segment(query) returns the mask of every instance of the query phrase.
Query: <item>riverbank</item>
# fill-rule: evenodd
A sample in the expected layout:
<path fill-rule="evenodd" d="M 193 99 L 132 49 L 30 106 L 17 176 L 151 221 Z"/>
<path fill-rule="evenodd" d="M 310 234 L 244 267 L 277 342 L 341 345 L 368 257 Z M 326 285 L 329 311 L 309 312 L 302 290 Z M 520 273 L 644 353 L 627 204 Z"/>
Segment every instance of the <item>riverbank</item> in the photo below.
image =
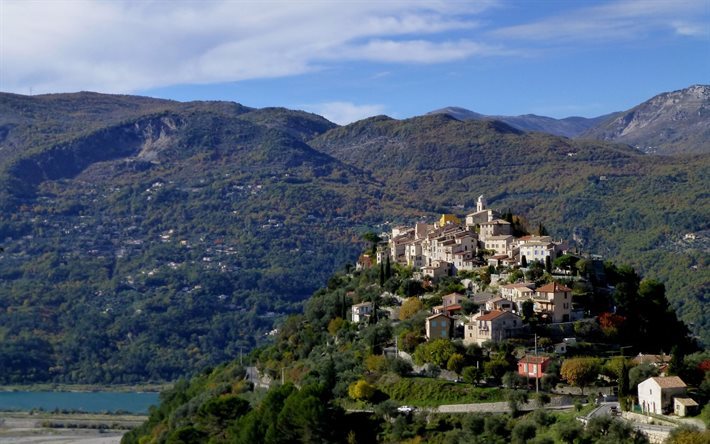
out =
<path fill-rule="evenodd" d="M 116 444 L 120 442 L 122 436 L 129 430 L 139 425 L 148 418 L 143 415 L 113 415 L 91 414 L 56 414 L 50 413 L 0 412 L 0 442 L 16 444 L 41 444 L 45 443 L 60 444 L 76 443 L 83 444 Z"/>

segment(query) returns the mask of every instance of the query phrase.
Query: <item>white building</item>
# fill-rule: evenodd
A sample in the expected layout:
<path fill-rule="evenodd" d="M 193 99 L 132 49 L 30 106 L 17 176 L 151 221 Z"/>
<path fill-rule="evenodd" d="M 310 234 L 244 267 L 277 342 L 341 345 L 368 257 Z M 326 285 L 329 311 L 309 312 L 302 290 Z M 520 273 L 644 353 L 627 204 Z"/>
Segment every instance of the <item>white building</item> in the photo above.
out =
<path fill-rule="evenodd" d="M 372 302 L 363 302 L 358 304 L 354 304 L 351 309 L 351 319 L 353 323 L 358 323 L 367 319 L 372 314 L 373 306 Z"/>
<path fill-rule="evenodd" d="M 663 414 L 669 413 L 673 411 L 673 404 L 674 398 L 685 398 L 687 387 L 680 377 L 674 376 L 668 377 L 651 377 L 638 384 L 638 400 L 642 410 L 644 413 Z"/>

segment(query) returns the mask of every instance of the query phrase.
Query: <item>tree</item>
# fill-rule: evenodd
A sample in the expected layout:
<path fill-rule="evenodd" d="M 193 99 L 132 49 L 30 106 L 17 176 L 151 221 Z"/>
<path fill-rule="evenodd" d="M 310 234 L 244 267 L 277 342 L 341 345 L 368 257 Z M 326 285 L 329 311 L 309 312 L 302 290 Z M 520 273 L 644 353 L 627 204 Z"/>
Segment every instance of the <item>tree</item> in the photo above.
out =
<path fill-rule="evenodd" d="M 453 353 L 449 358 L 446 366 L 447 370 L 451 371 L 459 375 L 463 368 L 464 362 L 464 356 L 459 353 Z"/>
<path fill-rule="evenodd" d="M 577 439 L 581 437 L 583 433 L 583 427 L 578 421 L 573 419 L 573 420 L 562 422 L 557 425 L 557 435 L 562 442 L 566 444 L 572 444 L 577 441 Z"/>
<path fill-rule="evenodd" d="M 420 311 L 424 309 L 424 306 L 420 299 L 416 297 L 410 297 L 405 300 L 400 308 L 399 315 L 399 320 L 405 320 L 410 318 Z"/>
<path fill-rule="evenodd" d="M 366 232 L 361 236 L 363 240 L 364 240 L 371 243 L 371 251 L 373 255 L 376 251 L 377 244 L 382 240 L 376 233 L 372 232 Z"/>
<path fill-rule="evenodd" d="M 374 395 L 376 391 L 376 388 L 365 380 L 361 379 L 351 384 L 348 388 L 348 394 L 352 399 L 357 400 L 370 400 Z"/>
<path fill-rule="evenodd" d="M 584 388 L 597 379 L 600 369 L 600 362 L 598 358 L 582 357 L 567 359 L 563 362 L 561 369 L 561 375 L 569 384 L 581 387 L 583 395 Z"/>
<path fill-rule="evenodd" d="M 522 255 L 521 258 L 521 266 L 522 268 L 526 268 L 528 267 L 528 263 L 527 259 L 525 255 Z"/>
<path fill-rule="evenodd" d="M 511 390 L 507 392 L 506 398 L 508 406 L 511 411 L 512 416 L 516 416 L 520 413 L 520 409 L 522 405 L 528 402 L 528 395 L 527 391 L 523 390 Z"/>
<path fill-rule="evenodd" d="M 513 428 L 511 433 L 512 443 L 515 444 L 526 444 L 532 441 L 536 434 L 537 429 L 535 425 L 527 421 L 524 420 L 517 423 Z"/>
<path fill-rule="evenodd" d="M 384 287 L 385 279 L 385 275 L 384 264 L 382 263 L 380 263 L 379 272 L 379 279 L 380 287 Z"/>
<path fill-rule="evenodd" d="M 552 271 L 552 265 L 550 256 L 546 256 L 545 259 L 545 270 L 547 273 L 551 273 Z"/>
<path fill-rule="evenodd" d="M 486 375 L 491 377 L 497 381 L 500 381 L 503 376 L 509 368 L 510 366 L 503 356 L 498 355 L 491 360 L 484 363 L 484 371 Z"/>
<path fill-rule="evenodd" d="M 449 340 L 443 339 L 438 339 L 427 343 L 420 344 L 414 352 L 413 357 L 415 364 L 422 365 L 426 363 L 430 363 L 440 367 L 446 366 L 450 357 L 456 352 L 456 348 Z"/>
<path fill-rule="evenodd" d="M 551 397 L 547 393 L 541 392 L 539 392 L 535 394 L 535 402 L 538 408 L 543 408 L 543 407 L 551 402 Z"/>
<path fill-rule="evenodd" d="M 385 275 L 386 279 L 390 279 L 392 276 L 392 272 L 389 254 L 386 258 L 385 269 Z"/>
<path fill-rule="evenodd" d="M 538 235 L 541 236 L 545 236 L 549 235 L 549 234 L 547 230 L 541 222 L 540 221 L 538 228 Z"/>
<path fill-rule="evenodd" d="M 693 444 L 706 443 L 710 442 L 710 431 L 706 430 L 702 431 L 694 426 L 684 424 L 671 430 L 670 434 L 667 440 L 663 442 L 670 444 Z"/>
<path fill-rule="evenodd" d="M 468 366 L 462 369 L 462 376 L 465 382 L 474 385 L 478 385 L 483 375 L 483 371 L 479 368 L 474 366 Z"/>
<path fill-rule="evenodd" d="M 529 323 L 534 320 L 534 304 L 533 300 L 529 299 L 521 303 L 521 310 L 522 318 L 524 322 Z"/>

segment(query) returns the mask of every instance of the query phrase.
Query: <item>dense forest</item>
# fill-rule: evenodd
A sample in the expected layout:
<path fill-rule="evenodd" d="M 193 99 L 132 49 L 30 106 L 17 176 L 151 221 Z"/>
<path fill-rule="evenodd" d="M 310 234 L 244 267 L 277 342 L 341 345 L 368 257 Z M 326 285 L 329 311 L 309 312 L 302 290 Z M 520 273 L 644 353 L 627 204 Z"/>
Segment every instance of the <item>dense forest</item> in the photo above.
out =
<path fill-rule="evenodd" d="M 161 395 L 161 405 L 151 411 L 150 420 L 125 436 L 122 443 L 321 442 L 564 443 L 645 443 L 646 437 L 621 420 L 607 416 L 593 417 L 585 427 L 576 419 L 595 408 L 584 395 L 567 401 L 575 406 L 555 413 L 542 407 L 561 398 L 556 389 L 573 384 L 594 393 L 595 387 L 618 386 L 623 408 L 632 409 L 637 383 L 659 372 L 654 366 L 634 363 L 629 357 L 639 350 L 649 350 L 659 346 L 674 351 L 672 371 L 697 388 L 692 395 L 704 404 L 710 397 L 709 352 L 699 351 L 668 305 L 661 283 L 640 278 L 630 267 L 606 263 L 608 280 L 593 282 L 590 276 L 575 283 L 573 303 L 594 305 L 597 310 L 608 310 L 614 303 L 622 307 L 615 322 L 602 315 L 597 322 L 579 321 L 573 328 L 579 342 L 563 357 L 556 354 L 537 395 L 526 380 L 517 375 L 516 359 L 532 347 L 532 332 L 539 336 L 543 354 L 562 332 L 532 316 L 525 319 L 531 334 L 509 340 L 464 346 L 460 340 L 425 340 L 424 320 L 446 293 L 463 290 L 460 277 L 447 278 L 425 289 L 413 283 L 411 270 L 398 267 L 374 267 L 368 270 L 339 272 L 307 302 L 304 314 L 289 317 L 279 328 L 274 344 L 254 350 L 242 364 L 236 361 L 205 370 L 190 381 L 183 380 Z M 436 408 L 443 404 L 483 403 L 505 401 L 508 414 L 444 414 Z M 378 307 L 368 321 L 360 324 L 348 322 L 351 305 L 365 300 Z M 670 443 L 703 442 L 709 433 L 681 427 L 672 433 Z M 530 270 L 531 276 L 541 283 L 554 279 L 549 273 Z M 255 387 L 257 371 L 266 376 L 272 388 Z M 484 283 L 488 269 L 467 276 Z M 396 343 L 412 360 L 392 353 Z M 468 313 L 479 309 L 470 301 L 463 305 Z M 710 408 L 706 406 L 702 417 L 710 422 Z M 660 322 L 669 327 L 661 331 L 652 327 Z M 609 284 L 617 289 L 609 295 Z M 567 370 L 575 366 L 589 370 Z"/>
<path fill-rule="evenodd" d="M 645 155 L 627 146 L 524 133 L 499 122 L 462 122 L 443 115 L 401 120 L 377 117 L 340 128 L 317 115 L 275 108 L 254 109 L 227 102 L 183 103 L 136 97 L 80 93 L 28 97 L 3 93 L 0 102 L 0 241 L 0 383 L 64 382 L 119 383 L 174 380 L 228 360 L 269 340 L 268 333 L 288 315 L 303 311 L 303 301 L 335 271 L 358 256 L 360 234 L 445 213 L 464 215 L 472 210 L 477 196 L 485 193 L 492 208 L 512 208 L 533 225 L 544 221 L 551 233 L 585 251 L 628 262 L 640 272 L 663 283 L 672 306 L 700 340 L 708 342 L 708 223 L 710 219 L 707 188 L 710 155 L 662 157 Z"/>

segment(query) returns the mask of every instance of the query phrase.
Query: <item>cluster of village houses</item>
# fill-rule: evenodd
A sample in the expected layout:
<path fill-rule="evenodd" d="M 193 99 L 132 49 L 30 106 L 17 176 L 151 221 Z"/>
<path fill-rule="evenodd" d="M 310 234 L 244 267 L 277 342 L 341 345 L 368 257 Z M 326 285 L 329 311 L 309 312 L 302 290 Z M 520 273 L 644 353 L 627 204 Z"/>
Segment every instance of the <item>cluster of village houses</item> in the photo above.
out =
<path fill-rule="evenodd" d="M 554 241 L 550 236 L 530 235 L 519 237 L 513 237 L 511 223 L 501 219 L 497 212 L 487 208 L 484 196 L 479 196 L 477 203 L 477 211 L 467 215 L 463 223 L 455 215 L 444 214 L 436 224 L 419 223 L 412 227 L 397 227 L 392 230 L 391 237 L 376 250 L 376 261 L 381 264 L 387 260 L 419 270 L 418 277 L 435 280 L 445 276 L 452 276 L 461 270 L 474 270 L 484 265 L 501 266 L 519 266 L 526 262 L 553 260 L 566 252 L 567 247 L 563 241 Z M 521 316 L 523 302 L 533 301 L 533 310 L 539 318 L 553 324 L 569 323 L 583 318 L 583 312 L 572 307 L 572 290 L 564 285 L 554 282 L 536 288 L 532 281 L 498 286 L 498 294 L 486 292 L 464 294 L 454 293 L 443 296 L 441 305 L 433 307 L 431 316 L 426 319 L 426 340 L 461 338 L 465 345 L 477 344 L 481 346 L 488 341 L 494 342 L 530 334 Z M 699 405 L 685 396 L 687 385 L 676 376 L 648 378 L 638 386 L 639 404 L 644 412 L 663 414 L 673 412 L 681 417 Z M 529 379 L 541 379 L 551 361 L 551 356 L 525 355 L 518 362 L 518 374 Z M 351 318 L 352 322 L 362 322 L 372 314 L 373 306 L 370 301 L 352 305 Z M 567 338 L 553 347 L 556 354 L 564 354 L 568 345 L 575 346 L 576 338 Z M 471 300 L 481 309 L 476 313 L 463 315 L 463 300 Z M 650 356 L 654 364 L 664 365 L 664 356 L 641 355 L 638 359 Z M 371 265 L 371 259 L 366 254 L 359 262 L 360 268 Z M 470 289 L 474 288 L 472 280 L 464 279 L 461 283 Z M 487 257 L 487 263 L 480 262 L 481 250 Z"/>

